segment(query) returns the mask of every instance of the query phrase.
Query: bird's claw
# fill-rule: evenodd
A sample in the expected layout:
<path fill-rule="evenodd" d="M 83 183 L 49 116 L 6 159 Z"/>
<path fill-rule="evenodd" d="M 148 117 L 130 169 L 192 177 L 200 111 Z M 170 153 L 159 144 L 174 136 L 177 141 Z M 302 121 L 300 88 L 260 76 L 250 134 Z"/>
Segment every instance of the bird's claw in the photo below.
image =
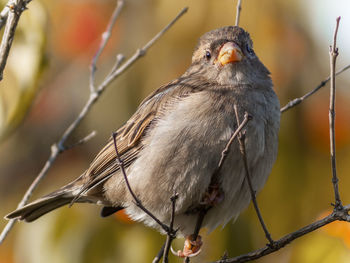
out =
<path fill-rule="evenodd" d="M 182 258 L 189 257 L 194 257 L 198 255 L 201 251 L 202 242 L 201 240 L 201 236 L 198 235 L 196 240 L 191 240 L 193 239 L 193 235 L 189 235 L 191 236 L 186 237 L 183 251 L 179 250 L 176 252 L 174 251 L 172 247 L 171 248 L 171 252 L 175 255 Z"/>

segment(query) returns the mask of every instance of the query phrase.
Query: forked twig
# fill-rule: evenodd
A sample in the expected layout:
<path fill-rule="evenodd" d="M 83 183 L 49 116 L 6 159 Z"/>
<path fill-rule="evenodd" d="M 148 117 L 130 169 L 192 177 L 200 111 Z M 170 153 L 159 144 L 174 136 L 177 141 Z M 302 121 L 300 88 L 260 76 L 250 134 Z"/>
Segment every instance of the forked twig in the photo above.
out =
<path fill-rule="evenodd" d="M 342 209 L 342 203 L 340 197 L 338 185 L 338 180 L 336 168 L 336 161 L 335 138 L 335 87 L 336 89 L 335 82 L 335 69 L 336 61 L 338 54 L 338 49 L 336 45 L 337 35 L 340 20 L 340 16 L 336 20 L 336 26 L 333 40 L 333 44 L 330 48 L 329 52 L 330 60 L 330 94 L 329 117 L 330 141 L 331 168 L 332 166 L 332 181 L 334 189 L 335 201 L 335 209 L 340 210 Z"/>
<path fill-rule="evenodd" d="M 245 177 L 247 180 L 248 186 L 250 191 L 251 199 L 253 203 L 256 212 L 259 220 L 270 246 L 274 246 L 274 242 L 265 224 L 260 211 L 256 198 L 256 192 L 253 187 L 251 179 L 247 157 L 245 143 L 245 135 L 246 135 L 245 131 L 241 131 L 238 136 L 238 140 L 240 145 L 240 151 L 243 159 L 245 171 Z M 238 126 L 240 122 L 237 106 L 235 103 L 234 107 L 237 124 Z"/>
<path fill-rule="evenodd" d="M 231 146 L 234 140 L 251 119 L 251 116 L 247 113 L 245 113 L 243 121 L 233 133 L 231 136 L 224 149 L 221 153 L 221 157 L 217 166 L 214 172 L 213 173 L 210 184 L 207 190 L 209 192 L 217 188 L 218 178 L 219 174 L 228 155 Z M 212 206 L 209 204 L 204 204 L 199 207 L 198 215 L 196 223 L 194 232 L 192 235 L 192 241 L 196 241 L 203 223 L 204 219 L 205 216 Z M 186 257 L 184 262 L 189 263 L 190 262 L 190 258 Z"/>
<path fill-rule="evenodd" d="M 163 257 L 163 263 L 168 263 L 168 257 L 171 246 L 172 241 L 175 239 L 176 235 L 175 236 L 172 232 L 168 232 L 167 235 Z M 176 201 L 178 197 L 178 193 L 175 192 L 173 196 L 171 197 L 172 207 L 172 211 L 170 224 L 169 228 L 172 230 L 173 228 L 175 217 Z"/>
<path fill-rule="evenodd" d="M 325 79 L 315 88 L 301 97 L 297 98 L 294 99 L 288 102 L 285 106 L 280 109 L 281 113 L 283 113 L 288 110 L 296 106 L 309 97 L 315 93 L 323 87 L 330 81 L 330 77 L 329 77 Z M 349 69 L 350 69 L 350 64 L 344 67 L 340 70 L 335 73 L 335 76 L 337 76 Z"/>
<path fill-rule="evenodd" d="M 122 65 L 115 71 L 108 75 L 101 85 L 97 88 L 97 92 L 99 93 L 112 81 L 118 76 L 132 65 L 138 59 L 142 57 L 146 54 L 146 52 L 166 31 L 173 26 L 174 23 L 187 12 L 188 8 L 184 7 L 180 12 L 173 20 L 158 33 L 144 46 L 136 51 L 132 57 L 131 57 Z"/>
<path fill-rule="evenodd" d="M 331 214 L 323 218 L 296 231 L 286 235 L 280 239 L 274 241 L 274 246 L 270 246 L 269 244 L 262 248 L 233 258 L 226 259 L 215 261 L 215 263 L 225 263 L 248 262 L 262 257 L 277 251 L 293 241 L 298 238 L 316 230 L 330 223 L 338 220 L 341 221 L 346 221 L 350 222 L 350 216 L 346 214 L 350 209 L 350 205 L 344 206 L 342 211 L 335 211 Z"/>
<path fill-rule="evenodd" d="M 0 13 L 0 31 L 3 28 L 7 21 L 9 12 L 13 9 L 13 5 L 15 2 L 15 0 L 9 0 Z M 27 0 L 24 2 L 26 6 L 28 4 L 33 0 Z"/>
<path fill-rule="evenodd" d="M 273 242 L 273 247 L 269 244 L 262 248 L 249 253 L 232 258 L 224 259 L 215 262 L 217 263 L 246 262 L 257 259 L 274 252 L 282 248 L 296 239 L 314 231 L 334 221 L 345 221 L 350 222 L 350 214 L 349 216 L 350 205 L 342 206 L 338 188 L 338 179 L 336 174 L 335 157 L 334 119 L 335 89 L 335 76 L 348 69 L 350 65 L 344 68 L 335 75 L 335 68 L 336 56 L 338 55 L 338 51 L 336 47 L 336 40 L 339 23 L 339 18 L 337 18 L 337 23 L 334 35 L 333 44 L 330 50 L 330 59 L 331 71 L 330 78 L 322 82 L 321 85 L 324 86 L 327 81 L 331 79 L 330 106 L 329 116 L 330 120 L 330 127 L 331 153 L 333 181 L 335 200 L 335 207 L 332 213 L 329 215 L 298 230 L 286 235 L 280 239 Z M 281 110 L 282 112 L 298 104 L 284 106 Z M 311 94 L 307 95 L 305 98 L 317 91 L 313 90 Z"/>
<path fill-rule="evenodd" d="M 124 5 L 124 0 L 118 0 L 117 2 L 117 6 L 114 11 L 108 24 L 106 31 L 102 34 L 102 38 L 98 49 L 94 56 L 90 65 L 90 92 L 94 92 L 95 90 L 95 75 L 97 67 L 96 66 L 98 60 L 104 49 L 110 38 L 112 34 L 112 30 L 121 12 Z"/>

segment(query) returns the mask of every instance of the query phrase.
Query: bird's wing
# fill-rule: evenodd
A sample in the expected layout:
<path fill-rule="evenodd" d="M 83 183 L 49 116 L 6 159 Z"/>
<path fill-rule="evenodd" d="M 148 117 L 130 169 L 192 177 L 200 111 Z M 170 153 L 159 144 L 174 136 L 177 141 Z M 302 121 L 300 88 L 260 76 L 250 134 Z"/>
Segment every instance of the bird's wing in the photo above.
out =
<path fill-rule="evenodd" d="M 158 89 L 145 99 L 140 105 L 132 117 L 117 131 L 116 142 L 119 154 L 126 168 L 132 164 L 143 147 L 142 140 L 150 127 L 156 123 L 157 119 L 169 109 L 175 103 L 192 93 L 201 91 L 205 85 L 204 81 L 197 80 L 193 83 L 178 79 Z M 106 145 L 97 155 L 86 172 L 79 178 L 80 183 L 83 182 L 83 186 L 72 203 L 76 201 L 82 194 L 93 195 L 99 195 L 102 191 L 97 188 L 93 191 L 95 187 L 100 185 L 116 173 L 121 168 L 116 160 L 116 151 L 113 138 L 111 138 Z"/>

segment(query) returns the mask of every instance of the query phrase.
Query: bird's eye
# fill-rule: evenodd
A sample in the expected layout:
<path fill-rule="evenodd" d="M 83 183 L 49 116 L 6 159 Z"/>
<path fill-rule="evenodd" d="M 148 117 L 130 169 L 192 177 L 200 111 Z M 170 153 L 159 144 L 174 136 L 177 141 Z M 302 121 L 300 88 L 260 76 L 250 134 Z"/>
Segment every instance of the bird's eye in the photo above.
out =
<path fill-rule="evenodd" d="M 210 51 L 206 51 L 205 56 L 208 60 L 211 58 L 211 55 Z"/>
<path fill-rule="evenodd" d="M 247 52 L 251 55 L 254 55 L 254 50 L 248 45 L 250 44 L 246 44 L 246 48 Z"/>

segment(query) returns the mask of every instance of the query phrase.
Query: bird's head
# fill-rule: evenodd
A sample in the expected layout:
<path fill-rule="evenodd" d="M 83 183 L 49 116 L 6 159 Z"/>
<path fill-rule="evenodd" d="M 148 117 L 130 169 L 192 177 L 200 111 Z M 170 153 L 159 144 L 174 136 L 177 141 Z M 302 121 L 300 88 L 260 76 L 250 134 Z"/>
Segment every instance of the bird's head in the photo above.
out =
<path fill-rule="evenodd" d="M 255 83 L 258 81 L 266 81 L 267 83 L 271 83 L 269 72 L 263 64 L 259 60 L 253 49 L 253 44 L 248 33 L 240 27 L 234 26 L 228 26 L 208 32 L 201 37 L 195 50 L 192 57 L 192 64 L 187 73 L 190 74 L 197 74 L 197 73 L 211 81 L 214 81 L 222 85 L 249 84 Z"/>

